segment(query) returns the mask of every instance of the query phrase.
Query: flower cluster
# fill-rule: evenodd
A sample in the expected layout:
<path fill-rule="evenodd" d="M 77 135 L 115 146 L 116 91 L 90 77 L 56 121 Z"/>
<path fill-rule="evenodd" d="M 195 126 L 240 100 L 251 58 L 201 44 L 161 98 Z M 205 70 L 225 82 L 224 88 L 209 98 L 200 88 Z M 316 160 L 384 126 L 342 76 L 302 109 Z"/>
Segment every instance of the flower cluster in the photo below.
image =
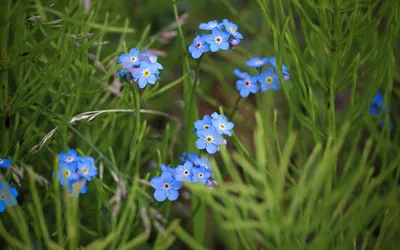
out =
<path fill-rule="evenodd" d="M 94 159 L 89 156 L 86 157 L 78 156 L 76 150 L 71 149 L 66 153 L 61 153 L 58 155 L 59 159 L 59 163 L 58 178 L 63 188 L 68 188 L 68 192 L 72 193 L 77 196 L 80 194 L 86 194 L 88 187 L 87 189 L 86 183 L 91 181 L 98 173 L 97 168 L 94 164 Z"/>
<path fill-rule="evenodd" d="M 212 186 L 214 182 L 212 178 L 211 166 L 207 158 L 201 158 L 193 153 L 185 153 L 179 158 L 183 165 L 179 165 L 175 168 L 169 167 L 161 163 L 161 168 L 162 172 L 161 176 L 157 176 L 152 179 L 150 183 L 155 190 L 154 194 L 154 198 L 159 202 L 165 201 L 167 199 L 171 201 L 175 200 L 180 196 L 178 191 L 182 186 L 182 181 L 193 182 L 198 182 Z"/>
<path fill-rule="evenodd" d="M 4 212 L 7 206 L 11 207 L 17 204 L 17 200 L 16 199 L 18 195 L 18 190 L 17 192 L 16 188 L 12 187 L 9 183 L 0 181 L 0 212 Z"/>
<path fill-rule="evenodd" d="M 159 70 L 163 70 L 163 66 L 157 62 L 157 55 L 150 54 L 146 51 L 141 53 L 137 48 L 132 48 L 128 54 L 122 54 L 118 59 L 119 64 L 124 68 L 117 74 L 121 77 L 125 77 L 127 79 L 133 79 L 136 83 L 137 81 L 140 88 L 145 88 L 148 83 L 154 85 L 159 78 Z"/>
<path fill-rule="evenodd" d="M 382 93 L 378 91 L 373 98 L 370 104 L 369 111 L 369 112 L 371 116 L 376 117 L 380 115 L 380 113 L 382 113 L 386 112 L 387 109 L 386 108 L 384 105 L 383 95 Z M 383 128 L 384 124 L 384 120 L 380 120 L 378 126 L 381 128 Z M 394 129 L 394 125 L 393 122 L 390 122 L 390 127 L 389 127 L 391 131 Z M 388 112 L 392 111 L 391 110 L 391 108 L 389 108 Z"/>
<path fill-rule="evenodd" d="M 0 168 L 7 168 L 12 164 L 12 160 L 11 159 L 3 158 L 0 157 Z"/>
<path fill-rule="evenodd" d="M 263 92 L 273 89 L 278 90 L 279 88 L 279 77 L 277 72 L 276 61 L 276 57 L 264 58 L 254 57 L 246 62 L 246 65 L 257 69 L 258 74 L 252 75 L 246 72 L 242 72 L 236 68 L 233 73 L 240 79 L 236 81 L 236 89 L 240 92 L 240 96 L 244 98 L 248 97 L 250 93 L 254 94 L 260 90 Z M 283 63 L 282 68 L 282 73 L 285 81 L 290 79 L 290 75 L 287 67 Z M 269 65 L 273 67 L 268 67 L 263 71 L 264 66 Z"/>
<path fill-rule="evenodd" d="M 199 149 L 205 149 L 210 154 L 215 154 L 219 149 L 219 145 L 227 143 L 222 136 L 224 134 L 230 136 L 232 135 L 231 131 L 235 125 L 231 122 L 228 122 L 224 115 L 220 115 L 215 112 L 210 116 L 206 114 L 202 120 L 197 120 L 194 125 L 195 125 L 196 134 L 200 138 L 196 142 L 196 147 Z"/>
<path fill-rule="evenodd" d="M 232 49 L 239 44 L 241 39 L 243 39 L 242 34 L 237 31 L 238 29 L 237 25 L 231 22 L 226 19 L 219 23 L 217 20 L 210 21 L 207 23 L 201 23 L 198 29 L 209 31 L 211 31 L 211 34 L 205 34 L 197 35 L 194 39 L 193 43 L 188 48 L 193 58 L 197 59 L 201 57 L 203 53 L 211 51 L 211 52 L 215 52 L 219 50 L 225 50 Z"/>

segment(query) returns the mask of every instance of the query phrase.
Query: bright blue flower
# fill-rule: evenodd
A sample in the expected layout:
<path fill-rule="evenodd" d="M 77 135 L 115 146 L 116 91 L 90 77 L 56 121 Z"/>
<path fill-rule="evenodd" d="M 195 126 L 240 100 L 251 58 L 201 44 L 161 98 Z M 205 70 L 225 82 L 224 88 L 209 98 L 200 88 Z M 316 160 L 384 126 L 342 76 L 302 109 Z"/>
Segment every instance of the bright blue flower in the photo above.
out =
<path fill-rule="evenodd" d="M 200 58 L 203 53 L 210 51 L 210 45 L 205 41 L 206 36 L 198 36 L 200 35 L 196 36 L 193 42 L 189 47 L 189 51 L 194 59 Z"/>
<path fill-rule="evenodd" d="M 189 160 L 182 165 L 178 165 L 176 169 L 175 170 L 175 176 L 176 180 L 181 181 L 186 181 L 191 182 L 192 180 L 192 174 L 193 162 L 192 164 Z"/>
<path fill-rule="evenodd" d="M 61 153 L 58 155 L 59 157 L 60 162 L 71 163 L 76 162 L 78 156 L 77 155 L 77 151 L 73 149 L 71 149 L 66 153 Z"/>
<path fill-rule="evenodd" d="M 199 158 L 196 154 L 192 153 L 187 153 L 185 151 L 179 159 L 182 163 L 187 162 L 185 161 L 189 161 L 193 163 L 194 165 L 195 163 Z"/>
<path fill-rule="evenodd" d="M 220 29 L 222 28 L 222 24 L 218 23 L 217 19 L 212 21 L 207 22 L 209 23 L 202 23 L 199 25 L 199 29 L 204 30 L 212 30 L 216 28 Z"/>
<path fill-rule="evenodd" d="M 206 167 L 201 167 L 199 168 L 194 168 L 192 169 L 193 175 L 192 179 L 194 183 L 195 182 L 200 182 L 204 184 L 206 184 L 208 180 L 211 176 L 211 171 L 205 168 Z"/>
<path fill-rule="evenodd" d="M 246 72 L 242 72 L 238 69 L 236 69 L 235 68 L 234 73 L 239 79 L 245 79 L 251 76 L 250 75 L 250 74 Z"/>
<path fill-rule="evenodd" d="M 246 62 L 246 64 L 247 66 L 257 68 L 261 68 L 268 63 L 268 58 L 264 58 L 254 57 L 250 59 Z"/>
<path fill-rule="evenodd" d="M 243 39 L 243 38 L 242 34 L 237 31 L 238 27 L 237 25 L 231 22 L 226 19 L 223 20 L 223 25 L 224 25 L 227 32 L 231 34 L 234 38 L 239 39 L 237 40 Z"/>
<path fill-rule="evenodd" d="M 17 204 L 18 203 L 16 199 L 18 195 L 18 191 L 7 182 L 0 181 L 0 212 L 4 212 L 7 206 L 11 207 Z"/>
<path fill-rule="evenodd" d="M 148 58 L 150 62 L 151 63 L 156 65 L 158 70 L 164 69 L 163 68 L 163 66 L 159 63 L 157 62 L 158 58 L 156 55 L 149 54 L 148 57 Z"/>
<path fill-rule="evenodd" d="M 98 173 L 97 168 L 94 164 L 94 159 L 91 157 L 89 156 L 85 158 L 82 157 L 80 161 L 78 161 L 78 174 L 82 177 L 88 181 L 91 181 Z"/>
<path fill-rule="evenodd" d="M 279 77 L 277 73 L 271 68 L 267 68 L 265 72 L 257 77 L 259 78 L 258 79 L 261 84 L 261 91 L 264 92 L 270 89 L 273 89 L 278 90 L 279 88 Z"/>
<path fill-rule="evenodd" d="M 149 83 L 154 85 L 156 83 L 157 79 L 156 73 L 158 72 L 157 65 L 151 64 L 146 62 L 142 62 L 139 68 L 132 71 L 132 76 L 137 79 L 139 79 L 139 87 L 143 89 Z"/>
<path fill-rule="evenodd" d="M 164 164 L 161 164 L 160 167 L 162 172 L 169 172 L 173 174 L 175 173 L 175 168 L 172 168 Z"/>
<path fill-rule="evenodd" d="M 66 180 L 77 180 L 79 179 L 79 175 L 77 172 L 77 164 L 76 162 L 68 163 L 64 162 L 60 162 L 59 164 L 58 177 L 61 184 L 62 185 L 64 185 Z"/>
<path fill-rule="evenodd" d="M 5 159 L 1 158 L 0 159 L 0 167 L 3 168 L 7 168 L 12 164 L 12 160 L 11 159 L 3 158 Z"/>
<path fill-rule="evenodd" d="M 217 130 L 219 134 L 225 134 L 229 136 L 233 135 L 232 134 L 230 130 L 233 129 L 234 125 L 234 123 L 232 122 L 228 122 L 225 116 L 223 115 L 219 115 L 215 112 L 211 115 L 212 119 L 212 122 L 214 126 Z"/>
<path fill-rule="evenodd" d="M 213 33 L 209 35 L 205 38 L 207 43 L 210 44 L 210 48 L 212 52 L 215 52 L 221 49 L 222 50 L 228 50 L 229 48 L 229 44 L 228 39 L 230 35 L 229 33 L 225 32 L 223 32 L 217 29 L 213 29 L 212 32 Z"/>
<path fill-rule="evenodd" d="M 74 196 L 78 197 L 80 193 L 81 194 L 85 194 L 87 192 L 88 188 L 86 184 L 86 180 L 83 178 L 79 178 L 81 179 L 73 180 L 69 180 L 68 183 L 68 192 L 73 194 Z M 67 186 L 62 184 L 62 185 L 64 188 Z M 66 184 L 65 182 L 64 184 Z"/>
<path fill-rule="evenodd" d="M 126 68 L 130 68 L 136 66 L 137 66 L 140 64 L 140 60 L 139 55 L 140 57 L 140 51 L 136 48 L 134 48 L 130 50 L 128 54 L 123 54 L 118 58 L 118 62 L 126 69 Z"/>
<path fill-rule="evenodd" d="M 252 77 L 248 77 L 244 79 L 236 81 L 236 87 L 239 92 L 240 90 L 240 96 L 244 98 L 248 97 L 250 93 L 251 93 L 255 94 L 259 89 L 259 87 L 257 83 L 258 79 L 258 77 L 254 76 Z"/>
<path fill-rule="evenodd" d="M 210 116 L 209 115 L 205 115 L 202 120 L 197 120 L 194 125 L 195 125 L 195 129 L 198 130 L 208 130 L 212 125 L 212 120 Z"/>
<path fill-rule="evenodd" d="M 199 167 L 203 167 L 210 170 L 211 169 L 211 165 L 208 159 L 204 157 L 200 158 L 199 157 L 198 161 L 196 161 L 195 165 Z"/>
<path fill-rule="evenodd" d="M 198 130 L 196 133 L 199 138 L 196 142 L 196 147 L 199 149 L 206 149 L 209 154 L 214 154 L 216 153 L 218 149 L 218 145 L 222 144 L 223 140 L 222 136 L 218 133 L 215 127 L 211 127 L 210 129 L 206 130 Z"/>
<path fill-rule="evenodd" d="M 282 67 L 282 73 L 284 77 L 284 80 L 289 80 L 290 78 L 290 76 L 287 66 L 283 64 Z M 277 70 L 276 63 L 276 59 L 275 57 L 271 57 L 268 59 L 270 64 L 274 67 L 275 70 Z"/>
<path fill-rule="evenodd" d="M 380 114 L 383 104 L 383 97 L 382 93 L 378 91 L 374 96 L 370 104 L 370 106 L 369 113 L 373 116 L 378 116 Z"/>
<path fill-rule="evenodd" d="M 176 200 L 179 196 L 179 192 L 178 191 L 182 186 L 182 182 L 179 181 L 174 178 L 173 174 L 167 171 L 164 171 L 161 176 L 157 176 L 152 179 L 150 183 L 155 190 L 154 194 L 154 198 L 159 202 L 161 202 L 167 199 L 171 201 L 172 201 Z"/>

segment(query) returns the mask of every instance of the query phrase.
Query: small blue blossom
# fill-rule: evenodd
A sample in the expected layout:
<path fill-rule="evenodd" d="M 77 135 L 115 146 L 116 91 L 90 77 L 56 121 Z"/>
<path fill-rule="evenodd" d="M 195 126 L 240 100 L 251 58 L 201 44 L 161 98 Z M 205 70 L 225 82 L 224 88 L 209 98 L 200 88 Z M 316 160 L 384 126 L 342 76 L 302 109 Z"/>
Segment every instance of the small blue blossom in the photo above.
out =
<path fill-rule="evenodd" d="M 204 157 L 200 158 L 199 158 L 197 162 L 196 160 L 196 166 L 201 167 L 203 167 L 210 170 L 211 169 L 211 165 L 208 159 Z"/>
<path fill-rule="evenodd" d="M 217 130 L 219 134 L 225 134 L 229 136 L 233 135 L 232 134 L 230 130 L 232 130 L 234 126 L 234 123 L 232 122 L 228 122 L 225 116 L 224 115 L 220 115 L 215 112 L 211 115 L 212 119 L 212 122 L 214 126 Z"/>
<path fill-rule="evenodd" d="M 17 189 L 13 187 L 7 182 L 0 181 L 0 212 L 4 212 L 5 211 L 7 206 L 10 207 L 14 206 L 18 203 L 16 199 L 18 195 L 18 193 Z"/>
<path fill-rule="evenodd" d="M 12 164 L 12 160 L 10 159 L 4 158 L 0 158 L 0 167 L 3 168 L 7 168 Z"/>
<path fill-rule="evenodd" d="M 186 181 L 191 182 L 192 180 L 192 174 L 193 162 L 192 164 L 189 160 L 182 165 L 178 165 L 176 169 L 175 170 L 175 176 L 176 180 L 181 181 Z"/>
<path fill-rule="evenodd" d="M 250 74 L 246 72 L 242 72 L 238 69 L 236 69 L 235 68 L 234 73 L 239 79 L 245 79 L 251 76 L 250 75 Z"/>
<path fill-rule="evenodd" d="M 75 162 L 72 163 L 60 162 L 59 166 L 58 175 L 59 180 L 62 186 L 63 185 L 65 184 L 65 181 L 71 180 L 77 180 L 79 179 L 79 175 L 77 172 L 77 163 Z"/>
<path fill-rule="evenodd" d="M 76 161 L 77 159 L 77 151 L 73 149 L 71 149 L 66 153 L 61 153 L 58 155 L 59 157 L 60 162 L 71 163 Z"/>
<path fill-rule="evenodd" d="M 257 68 L 261 68 L 268 63 L 268 58 L 264 58 L 254 57 L 250 59 L 246 62 L 246 64 L 247 66 Z"/>
<path fill-rule="evenodd" d="M 164 171 L 161 176 L 157 176 L 152 179 L 150 183 L 155 190 L 154 194 L 154 198 L 159 202 L 163 202 L 167 199 L 171 201 L 172 201 L 176 200 L 179 196 L 179 192 L 178 191 L 182 186 L 182 182 L 179 181 L 174 178 L 173 174 L 167 171 Z"/>
<path fill-rule="evenodd" d="M 254 76 L 252 77 L 248 77 L 241 80 L 237 80 L 236 83 L 236 87 L 239 92 L 240 90 L 240 96 L 244 98 L 248 97 L 250 93 L 251 93 L 255 94 L 259 89 L 259 87 L 257 83 L 258 79 L 258 77 Z"/>
<path fill-rule="evenodd" d="M 383 102 L 383 97 L 382 93 L 378 91 L 374 96 L 370 104 L 369 113 L 373 116 L 378 116 L 382 110 Z"/>
<path fill-rule="evenodd" d="M 118 61 L 125 69 L 140 65 L 140 60 L 139 55 L 140 57 L 140 51 L 136 48 L 132 48 L 129 52 L 128 54 L 122 54 L 118 59 Z"/>
<path fill-rule="evenodd" d="M 68 192 L 72 194 L 77 197 L 80 195 L 78 194 L 84 194 L 87 192 L 88 188 L 86 184 L 86 180 L 83 178 L 79 178 L 81 179 L 74 180 L 70 180 L 68 183 Z M 65 185 L 61 185 L 65 188 L 67 186 Z M 64 184 L 66 184 L 65 182 Z"/>
<path fill-rule="evenodd" d="M 267 68 L 265 72 L 257 77 L 259 78 L 258 79 L 261 84 L 261 91 L 264 92 L 270 90 L 268 89 L 273 89 L 278 90 L 279 88 L 279 77 L 277 73 L 271 68 Z"/>
<path fill-rule="evenodd" d="M 216 153 L 218 149 L 218 145 L 222 144 L 223 140 L 222 136 L 218 133 L 215 127 L 211 127 L 210 129 L 206 130 L 198 130 L 196 133 L 199 138 L 196 142 L 196 147 L 199 149 L 206 149 L 206 151 L 210 154 L 214 154 Z"/>
<path fill-rule="evenodd" d="M 159 63 L 157 62 L 158 58 L 156 55 L 149 54 L 148 57 L 148 58 L 150 62 L 151 63 L 156 65 L 158 70 L 164 69 L 163 68 L 163 66 Z"/>
<path fill-rule="evenodd" d="M 282 73 L 284 77 L 284 80 L 288 80 L 290 79 L 290 75 L 287 67 L 284 63 L 282 66 Z M 275 70 L 277 70 L 276 63 L 276 59 L 275 57 L 271 57 L 268 59 L 270 64 L 274 67 Z"/>
<path fill-rule="evenodd" d="M 215 52 L 221 49 L 222 50 L 228 50 L 229 48 L 229 44 L 228 39 L 230 35 L 230 34 L 226 32 L 222 32 L 222 31 L 217 29 L 213 29 L 211 34 L 206 37 L 206 41 L 209 45 L 210 43 L 210 48 L 212 52 Z"/>
<path fill-rule="evenodd" d="M 238 27 L 237 25 L 231 22 L 226 19 L 223 20 L 223 25 L 224 25 L 227 32 L 231 34 L 234 38 L 239 39 L 237 40 L 243 39 L 243 35 L 237 31 Z"/>
<path fill-rule="evenodd" d="M 175 173 L 175 168 L 172 168 L 164 164 L 161 164 L 160 167 L 162 172 L 169 172 L 173 174 Z"/>
<path fill-rule="evenodd" d="M 220 29 L 222 28 L 222 24 L 218 23 L 217 19 L 212 21 L 207 22 L 209 23 L 202 23 L 199 25 L 199 29 L 204 30 L 212 30 L 216 28 Z"/>
<path fill-rule="evenodd" d="M 194 165 L 195 163 L 199 158 L 196 154 L 192 153 L 187 153 L 185 151 L 179 159 L 182 163 L 187 162 L 185 161 L 189 161 L 193 163 Z"/>
<path fill-rule="evenodd" d="M 137 79 L 139 80 L 139 87 L 143 89 L 149 83 L 154 85 L 156 83 L 157 79 L 156 73 L 158 72 L 157 66 L 146 62 L 142 62 L 139 68 L 132 71 L 132 76 Z"/>
<path fill-rule="evenodd" d="M 78 163 L 78 174 L 82 177 L 88 181 L 91 181 L 98 173 L 97 168 L 94 164 L 94 159 L 91 157 L 89 156 L 85 158 L 82 157 L 80 161 Z"/>
<path fill-rule="evenodd" d="M 206 36 L 198 36 L 200 35 L 196 36 L 193 42 L 189 47 L 189 51 L 194 59 L 200 58 L 203 53 L 210 51 L 210 45 L 205 41 Z"/>
<path fill-rule="evenodd" d="M 199 168 L 193 168 L 192 173 L 193 171 L 193 176 L 192 178 L 193 182 L 200 182 L 204 184 L 206 184 L 208 180 L 211 176 L 211 171 L 205 168 L 206 167 L 201 167 Z"/>
<path fill-rule="evenodd" d="M 210 116 L 209 115 L 205 115 L 202 120 L 197 120 L 195 123 L 195 129 L 198 130 L 207 130 L 214 125 L 212 125 L 212 120 Z"/>

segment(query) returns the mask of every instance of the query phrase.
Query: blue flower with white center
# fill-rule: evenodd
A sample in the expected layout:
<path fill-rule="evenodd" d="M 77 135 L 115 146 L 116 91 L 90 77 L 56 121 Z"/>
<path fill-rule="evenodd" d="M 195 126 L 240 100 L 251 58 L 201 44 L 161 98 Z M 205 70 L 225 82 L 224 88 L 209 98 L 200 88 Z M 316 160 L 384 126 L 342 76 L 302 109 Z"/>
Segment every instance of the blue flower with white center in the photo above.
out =
<path fill-rule="evenodd" d="M 230 130 L 233 129 L 234 125 L 234 123 L 232 122 L 228 122 L 225 116 L 224 115 L 220 115 L 215 112 L 211 115 L 212 119 L 212 122 L 214 126 L 220 134 L 225 134 L 229 136 L 233 135 L 232 134 Z"/>
<path fill-rule="evenodd" d="M 252 77 L 248 77 L 244 79 L 236 81 L 236 87 L 239 92 L 240 90 L 240 96 L 244 98 L 248 97 L 250 93 L 251 93 L 255 94 L 259 89 L 259 87 L 257 83 L 258 79 L 258 77 L 254 76 Z"/>
<path fill-rule="evenodd" d="M 211 34 L 206 37 L 206 41 L 209 45 L 210 43 L 210 48 L 212 52 L 215 52 L 221 49 L 222 50 L 228 50 L 229 48 L 229 44 L 228 39 L 230 35 L 229 33 L 225 32 L 223 32 L 217 29 L 213 29 Z"/>
<path fill-rule="evenodd" d="M 181 181 L 186 181 L 191 182 L 192 180 L 192 174 L 193 162 L 192 164 L 189 160 L 182 165 L 178 165 L 176 169 L 175 170 L 175 176 L 176 180 Z"/>
<path fill-rule="evenodd" d="M 10 159 L 4 158 L 0 158 L 0 167 L 3 168 L 7 168 L 12 164 L 12 160 Z"/>
<path fill-rule="evenodd" d="M 136 66 L 137 66 L 140 64 L 140 60 L 139 55 L 140 57 L 140 51 L 136 48 L 132 48 L 129 52 L 128 54 L 123 54 L 118 58 L 118 62 L 126 69 L 126 68 L 130 68 Z"/>
<path fill-rule="evenodd" d="M 85 158 L 82 157 L 77 163 L 78 167 L 78 174 L 82 177 L 88 181 L 91 181 L 98 173 L 97 167 L 94 164 L 94 159 L 91 157 L 89 156 Z"/>
<path fill-rule="evenodd" d="M 222 24 L 218 23 L 217 19 L 212 21 L 207 22 L 209 23 L 202 23 L 199 25 L 199 29 L 204 30 L 212 30 L 216 28 L 220 29 L 222 28 Z"/>
<path fill-rule="evenodd" d="M 60 162 L 59 164 L 58 177 L 61 184 L 62 185 L 66 184 L 65 183 L 65 181 L 73 180 L 77 180 L 79 179 L 79 175 L 77 172 L 77 162 L 71 163 Z"/>
<path fill-rule="evenodd" d="M 209 115 L 205 115 L 202 120 L 197 120 L 194 125 L 195 125 L 195 129 L 198 130 L 208 130 L 212 125 L 212 120 L 210 116 Z"/>
<path fill-rule="evenodd" d="M 163 68 L 163 66 L 159 63 L 157 62 L 158 58 L 156 55 L 149 54 L 148 57 L 149 60 L 151 64 L 155 64 L 156 65 L 158 70 L 164 69 Z"/>
<path fill-rule="evenodd" d="M 264 92 L 270 90 L 268 89 L 273 89 L 278 90 L 279 88 L 279 77 L 277 73 L 271 68 L 267 68 L 265 72 L 257 77 L 261 85 L 261 91 Z"/>
<path fill-rule="evenodd" d="M 219 144 L 223 143 L 223 139 L 221 135 L 219 134 L 215 128 L 216 127 L 211 127 L 207 130 L 198 130 L 196 133 L 199 138 L 196 142 L 195 144 L 198 149 L 206 149 L 206 151 L 210 154 L 214 154 L 217 152 Z"/>
<path fill-rule="evenodd" d="M 210 51 L 210 45 L 205 41 L 206 36 L 202 35 L 202 36 L 197 35 L 199 36 L 196 36 L 193 42 L 189 47 L 188 49 L 194 59 L 200 58 L 203 53 Z"/>
<path fill-rule="evenodd" d="M 73 149 L 71 149 L 66 153 L 61 153 L 58 155 L 60 162 L 71 163 L 76 161 L 78 156 L 77 155 L 77 151 Z"/>
<path fill-rule="evenodd" d="M 172 168 L 164 164 L 161 164 L 160 167 L 162 172 L 169 172 L 173 174 L 175 173 L 175 168 Z"/>
<path fill-rule="evenodd" d="M 261 68 L 268 63 L 268 58 L 264 58 L 254 57 L 250 59 L 246 62 L 246 64 L 247 66 L 256 68 L 260 69 Z"/>
<path fill-rule="evenodd" d="M 284 80 L 288 80 L 290 79 L 290 75 L 287 67 L 285 64 L 282 64 L 282 73 L 284 77 Z M 271 57 L 268 59 L 270 64 L 274 67 L 275 70 L 277 70 L 276 63 L 276 59 L 275 57 Z"/>
<path fill-rule="evenodd" d="M 193 175 L 192 179 L 194 183 L 195 182 L 200 182 L 204 184 L 206 184 L 208 180 L 211 176 L 211 171 L 205 168 L 206 167 L 201 167 L 199 168 L 194 168 L 192 169 Z"/>
<path fill-rule="evenodd" d="M 84 194 L 87 192 L 88 188 L 86 184 L 86 180 L 84 178 L 80 178 L 80 179 L 68 181 L 68 192 L 72 194 L 76 197 L 80 196 L 78 195 L 80 194 Z M 61 185 L 65 188 L 66 187 L 65 183 Z"/>
<path fill-rule="evenodd" d="M 235 68 L 234 73 L 239 79 L 245 79 L 251 76 L 250 75 L 250 74 L 246 72 L 242 72 L 238 69 L 236 69 Z"/>
<path fill-rule="evenodd" d="M 227 32 L 231 34 L 234 38 L 239 39 L 237 40 L 243 39 L 243 35 L 237 31 L 238 27 L 237 25 L 231 22 L 226 19 L 223 20 L 223 25 L 224 25 Z"/>
<path fill-rule="evenodd" d="M 7 182 L 0 181 L 0 212 L 4 212 L 5 211 L 7 206 L 10 207 L 14 206 L 18 203 L 16 199 L 18 195 L 18 193 L 17 189 L 13 187 Z"/>
<path fill-rule="evenodd" d="M 153 178 L 150 182 L 152 186 L 155 190 L 154 194 L 154 198 L 159 202 L 163 202 L 167 199 L 171 201 L 172 201 L 176 200 L 179 196 L 179 192 L 178 191 L 182 186 L 182 182 L 179 181 L 174 178 L 173 174 L 167 171 L 164 171 L 161 176 L 157 176 Z"/>
<path fill-rule="evenodd" d="M 142 62 L 139 68 L 133 70 L 132 72 L 132 76 L 137 79 L 139 80 L 139 87 L 143 89 L 149 83 L 153 85 L 156 83 L 157 79 L 156 74 L 158 70 L 156 65 L 144 62 Z"/>

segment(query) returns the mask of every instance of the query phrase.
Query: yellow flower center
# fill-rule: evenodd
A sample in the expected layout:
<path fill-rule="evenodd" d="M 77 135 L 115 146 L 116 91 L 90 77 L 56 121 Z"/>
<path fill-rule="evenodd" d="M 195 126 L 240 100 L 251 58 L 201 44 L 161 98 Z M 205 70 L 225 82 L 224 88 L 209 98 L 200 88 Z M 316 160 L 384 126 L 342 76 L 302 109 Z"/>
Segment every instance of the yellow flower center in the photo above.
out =
<path fill-rule="evenodd" d="M 136 62 L 137 61 L 137 57 L 133 56 L 134 57 L 130 57 L 130 61 L 132 62 Z"/>
<path fill-rule="evenodd" d="M 63 172 L 63 176 L 65 177 L 69 177 L 71 173 L 68 169 L 64 169 Z"/>
<path fill-rule="evenodd" d="M 224 124 L 220 124 L 220 128 L 223 129 L 225 129 L 225 125 Z"/>
<path fill-rule="evenodd" d="M 269 84 L 271 84 L 273 82 L 273 78 L 269 76 L 267 78 L 266 76 L 265 82 Z"/>
<path fill-rule="evenodd" d="M 206 142 L 211 143 L 213 139 L 212 136 L 207 136 L 206 138 Z"/>
<path fill-rule="evenodd" d="M 215 38 L 216 43 L 221 43 L 222 42 L 222 38 L 219 36 Z"/>
<path fill-rule="evenodd" d="M 237 31 L 235 29 L 231 27 L 230 30 L 233 34 L 234 33 Z"/>
<path fill-rule="evenodd" d="M 147 69 L 143 71 L 143 75 L 146 77 L 148 77 L 150 75 L 150 71 Z"/>
<path fill-rule="evenodd" d="M 86 168 L 82 168 L 82 172 L 86 174 L 87 172 L 88 174 L 88 169 Z"/>
<path fill-rule="evenodd" d="M 73 184 L 72 187 L 74 193 L 80 192 L 81 188 L 82 188 L 82 184 L 79 182 L 77 182 Z"/>
<path fill-rule="evenodd" d="M 204 125 L 204 129 L 207 130 L 208 130 L 209 126 L 210 125 Z"/>

